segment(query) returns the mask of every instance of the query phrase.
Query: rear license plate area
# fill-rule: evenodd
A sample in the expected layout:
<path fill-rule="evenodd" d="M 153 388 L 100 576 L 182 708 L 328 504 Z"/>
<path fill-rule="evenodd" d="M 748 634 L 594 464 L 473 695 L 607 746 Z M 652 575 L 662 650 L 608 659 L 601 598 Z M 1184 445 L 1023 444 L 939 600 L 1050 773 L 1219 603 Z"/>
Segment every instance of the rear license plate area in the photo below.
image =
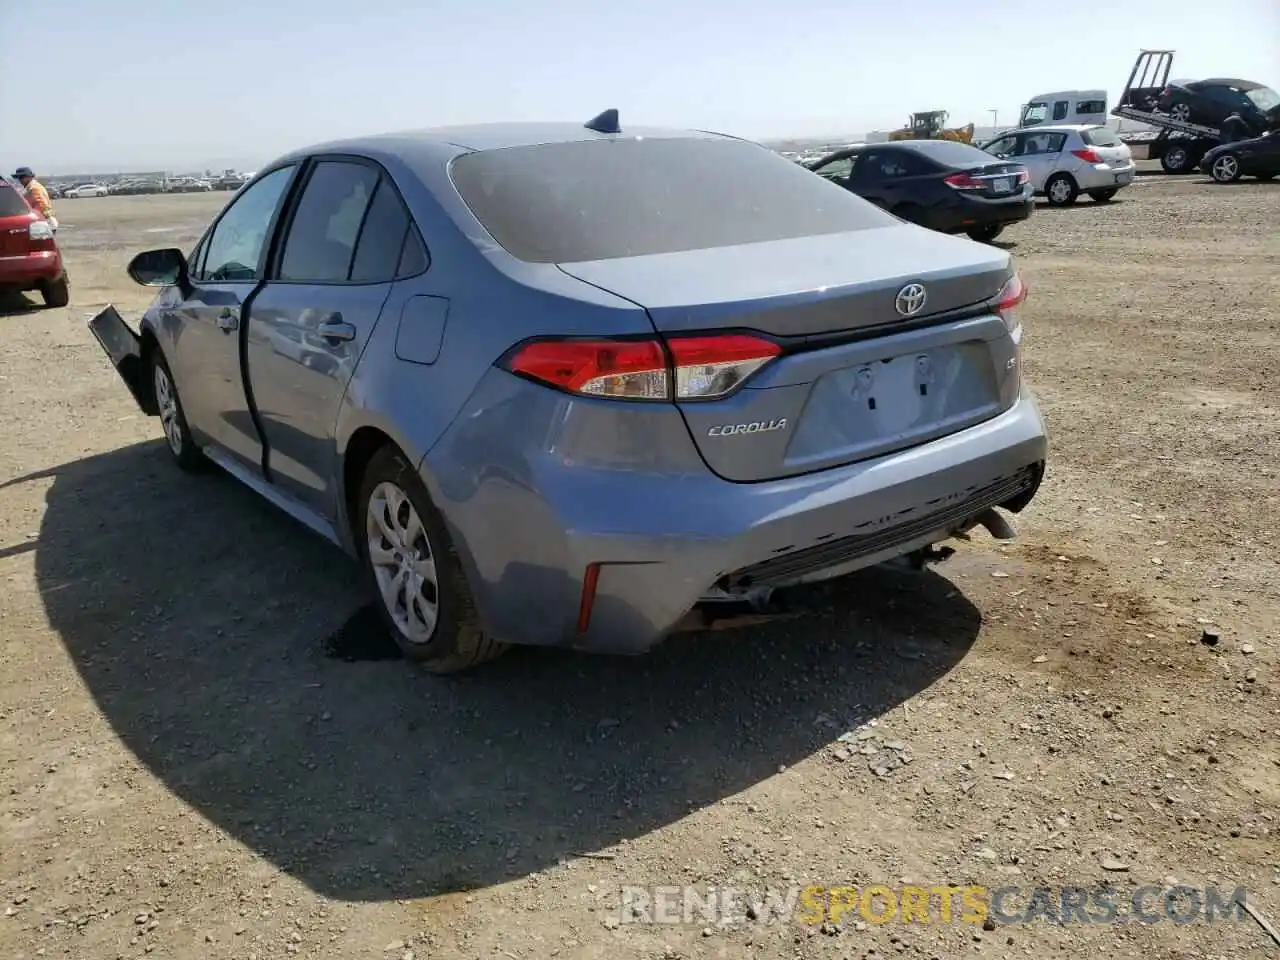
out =
<path fill-rule="evenodd" d="M 828 372 L 815 381 L 787 449 L 787 466 L 795 469 L 836 458 L 847 461 L 872 456 L 945 435 L 998 414 L 1002 403 L 1001 382 L 990 344 L 979 339 L 928 347 L 885 359 L 865 360 Z"/>
<path fill-rule="evenodd" d="M 1007 194 L 1013 191 L 1013 177 L 998 177 L 992 179 L 991 186 L 993 193 L 1000 194 Z"/>
<path fill-rule="evenodd" d="M 1116 174 L 1115 179 L 1117 184 L 1128 184 L 1131 180 L 1133 175 L 1132 171 L 1124 171 Z"/>

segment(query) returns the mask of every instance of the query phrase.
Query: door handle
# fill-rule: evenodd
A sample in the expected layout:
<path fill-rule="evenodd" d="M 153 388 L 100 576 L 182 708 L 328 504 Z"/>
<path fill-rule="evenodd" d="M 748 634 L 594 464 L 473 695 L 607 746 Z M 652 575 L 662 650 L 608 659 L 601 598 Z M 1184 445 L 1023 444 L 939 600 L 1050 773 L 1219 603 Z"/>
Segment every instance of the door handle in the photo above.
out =
<path fill-rule="evenodd" d="M 228 333 L 237 330 L 239 326 L 239 319 L 238 315 L 228 310 L 219 315 L 216 322 L 218 327 L 224 332 Z"/>
<path fill-rule="evenodd" d="M 319 335 L 328 341 L 347 342 L 354 340 L 357 332 L 354 325 L 343 320 L 340 314 L 335 314 L 319 324 L 318 331 Z"/>

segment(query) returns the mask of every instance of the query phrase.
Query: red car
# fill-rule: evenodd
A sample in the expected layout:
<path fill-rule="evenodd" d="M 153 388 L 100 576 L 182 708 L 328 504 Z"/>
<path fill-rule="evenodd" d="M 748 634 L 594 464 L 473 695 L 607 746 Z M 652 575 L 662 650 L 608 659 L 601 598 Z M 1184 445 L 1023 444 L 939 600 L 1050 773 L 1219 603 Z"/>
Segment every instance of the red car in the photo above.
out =
<path fill-rule="evenodd" d="M 68 279 L 51 225 L 39 212 L 32 208 L 23 194 L 9 182 L 0 180 L 0 293 L 39 290 L 47 307 L 65 307 L 69 301 Z"/>

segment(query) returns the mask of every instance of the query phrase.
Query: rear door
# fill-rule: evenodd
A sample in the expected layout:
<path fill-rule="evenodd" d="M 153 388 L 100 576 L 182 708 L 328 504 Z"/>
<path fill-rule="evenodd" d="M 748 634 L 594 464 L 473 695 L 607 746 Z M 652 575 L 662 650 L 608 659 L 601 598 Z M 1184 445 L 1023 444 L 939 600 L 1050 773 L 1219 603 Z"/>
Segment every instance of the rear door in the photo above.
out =
<path fill-rule="evenodd" d="M 255 301 L 247 341 L 247 372 L 266 446 L 265 462 L 271 481 L 325 517 L 334 518 L 334 426 L 344 392 L 390 292 L 411 221 L 392 180 L 373 162 L 353 157 L 319 157 L 310 164 L 303 187 L 289 217 L 269 279 Z"/>
<path fill-rule="evenodd" d="M 921 202 L 918 178 L 925 172 L 919 159 L 908 150 L 884 147 L 868 150 L 860 155 L 851 182 L 856 193 L 890 211 L 908 204 L 920 206 Z"/>
<path fill-rule="evenodd" d="M 196 433 L 214 442 L 256 473 L 261 463 L 262 445 L 251 414 L 241 369 L 241 330 L 265 269 L 269 243 L 297 168 L 289 164 L 268 173 L 235 198 L 215 223 L 189 266 L 191 294 L 165 311 L 160 318 L 168 339 L 166 353 L 189 425 Z"/>

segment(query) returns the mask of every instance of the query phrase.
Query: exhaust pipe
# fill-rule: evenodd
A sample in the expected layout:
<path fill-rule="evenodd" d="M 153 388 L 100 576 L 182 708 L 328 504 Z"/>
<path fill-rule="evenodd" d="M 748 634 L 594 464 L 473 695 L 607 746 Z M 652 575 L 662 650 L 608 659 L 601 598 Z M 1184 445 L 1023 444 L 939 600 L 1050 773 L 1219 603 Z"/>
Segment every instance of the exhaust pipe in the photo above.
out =
<path fill-rule="evenodd" d="M 989 508 L 973 520 L 973 525 L 981 525 L 990 533 L 993 538 L 1000 540 L 1010 540 L 1016 538 L 1016 532 L 1011 523 L 994 508 Z"/>

